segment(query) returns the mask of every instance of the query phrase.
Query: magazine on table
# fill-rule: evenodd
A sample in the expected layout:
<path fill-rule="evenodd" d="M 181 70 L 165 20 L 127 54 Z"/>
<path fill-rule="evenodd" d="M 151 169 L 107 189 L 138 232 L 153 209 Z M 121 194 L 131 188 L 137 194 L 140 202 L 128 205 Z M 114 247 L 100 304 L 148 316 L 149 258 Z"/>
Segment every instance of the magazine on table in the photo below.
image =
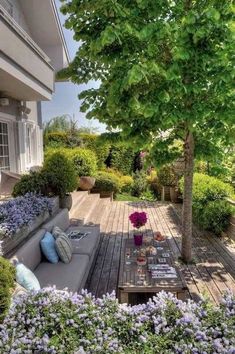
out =
<path fill-rule="evenodd" d="M 78 231 L 73 231 L 69 232 L 68 237 L 71 239 L 80 240 L 87 236 L 87 235 L 91 233 L 89 232 L 83 232 L 76 230 Z"/>
<path fill-rule="evenodd" d="M 163 278 L 173 278 L 173 279 L 177 278 L 177 274 L 175 273 L 176 274 L 172 273 L 166 273 L 164 274 L 152 274 L 152 279 Z"/>

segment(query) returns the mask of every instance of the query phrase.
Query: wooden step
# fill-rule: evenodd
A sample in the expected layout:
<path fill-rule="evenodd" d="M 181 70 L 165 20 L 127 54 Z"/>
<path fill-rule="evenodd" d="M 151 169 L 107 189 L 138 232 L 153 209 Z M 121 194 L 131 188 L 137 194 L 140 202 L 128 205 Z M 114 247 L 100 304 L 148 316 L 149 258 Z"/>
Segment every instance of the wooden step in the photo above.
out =
<path fill-rule="evenodd" d="M 76 225 L 82 225 L 86 224 L 87 221 L 93 211 L 97 206 L 100 196 L 99 194 L 88 194 L 82 201 L 79 205 L 72 208 L 70 212 L 70 218 L 71 224 Z"/>
<path fill-rule="evenodd" d="M 103 198 L 99 200 L 96 207 L 92 212 L 88 219 L 86 224 L 90 226 L 95 225 L 100 225 L 102 220 L 106 216 L 108 211 L 110 207 L 111 202 L 110 198 Z"/>
<path fill-rule="evenodd" d="M 72 215 L 73 213 L 80 205 L 88 195 L 88 192 L 86 191 L 75 191 L 71 193 L 72 197 L 72 202 L 73 200 L 71 211 L 70 209 L 69 215 Z"/>

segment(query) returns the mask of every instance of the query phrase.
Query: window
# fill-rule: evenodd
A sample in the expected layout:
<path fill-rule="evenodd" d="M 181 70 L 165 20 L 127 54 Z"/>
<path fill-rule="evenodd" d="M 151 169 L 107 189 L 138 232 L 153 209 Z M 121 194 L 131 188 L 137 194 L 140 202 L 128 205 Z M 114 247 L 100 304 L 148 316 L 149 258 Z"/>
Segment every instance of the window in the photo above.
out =
<path fill-rule="evenodd" d="M 5 170 L 10 170 L 10 163 L 9 148 L 8 131 L 8 127 L 7 123 L 0 122 L 0 171 Z"/>

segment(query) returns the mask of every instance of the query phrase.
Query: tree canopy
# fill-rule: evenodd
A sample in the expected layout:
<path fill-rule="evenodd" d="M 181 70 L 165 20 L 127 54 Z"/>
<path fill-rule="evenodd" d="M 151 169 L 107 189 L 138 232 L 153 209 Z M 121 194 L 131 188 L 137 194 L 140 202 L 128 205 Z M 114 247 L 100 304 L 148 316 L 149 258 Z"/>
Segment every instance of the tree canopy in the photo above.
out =
<path fill-rule="evenodd" d="M 147 146 L 155 160 L 159 163 L 175 158 L 184 151 L 185 165 L 185 184 L 183 220 L 183 243 L 190 249 L 192 229 L 191 215 L 192 203 L 193 163 L 195 155 L 217 156 L 223 147 L 233 143 L 235 136 L 234 114 L 235 110 L 234 92 L 235 60 L 234 50 L 235 28 L 234 19 L 235 7 L 232 0 L 223 1 L 215 0 L 98 0 L 62 0 L 62 12 L 67 15 L 66 27 L 74 31 L 74 39 L 81 43 L 72 64 L 60 74 L 75 83 L 86 83 L 91 80 L 99 80 L 100 87 L 83 91 L 79 96 L 83 101 L 81 108 L 89 118 L 95 118 L 113 128 L 119 128 L 123 134 L 141 147 Z M 183 258 L 190 260 L 190 253 Z M 181 140 L 181 144 L 174 143 Z"/>
<path fill-rule="evenodd" d="M 62 12 L 68 15 L 66 26 L 74 31 L 74 38 L 82 43 L 73 62 L 62 74 L 79 84 L 93 80 L 101 80 L 100 88 L 86 90 L 79 96 L 83 100 L 82 111 L 88 111 L 87 118 L 96 118 L 114 128 L 121 128 L 125 134 L 141 143 L 152 143 L 156 155 L 163 149 L 169 152 L 168 146 L 176 139 L 184 139 L 186 125 L 194 131 L 196 143 L 195 147 L 196 153 L 214 156 L 221 144 L 229 145 L 234 137 L 234 93 L 233 89 L 235 69 L 234 48 L 234 12 L 233 1 L 222 1 L 218 0 L 206 1 L 181 0 L 177 1 L 167 0 L 129 0 L 117 0 L 81 1 L 63 1 Z M 162 157 L 161 152 L 157 158 Z"/>

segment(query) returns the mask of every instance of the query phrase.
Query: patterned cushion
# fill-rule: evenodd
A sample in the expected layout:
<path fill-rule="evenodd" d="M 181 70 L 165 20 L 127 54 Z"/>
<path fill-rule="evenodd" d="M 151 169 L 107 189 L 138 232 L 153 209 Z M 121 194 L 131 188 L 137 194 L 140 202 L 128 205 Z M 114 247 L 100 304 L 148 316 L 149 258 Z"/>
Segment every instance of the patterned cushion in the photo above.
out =
<path fill-rule="evenodd" d="M 28 293 L 27 289 L 26 289 L 18 283 L 16 282 L 15 281 L 15 286 L 14 291 L 12 295 L 14 297 L 24 294 L 27 294 Z"/>
<path fill-rule="evenodd" d="M 31 270 L 27 268 L 24 264 L 20 263 L 16 265 L 16 281 L 27 290 L 38 290 L 40 289 L 40 285 L 38 280 Z"/>
<path fill-rule="evenodd" d="M 67 236 L 61 235 L 56 239 L 55 244 L 56 250 L 62 262 L 66 263 L 70 263 L 72 256 L 73 248 L 71 243 Z"/>
<path fill-rule="evenodd" d="M 58 237 L 63 235 L 64 236 L 68 237 L 66 233 L 59 228 L 58 226 L 54 226 L 52 230 L 52 234 L 55 239 L 59 238 Z"/>
<path fill-rule="evenodd" d="M 54 264 L 59 262 L 59 258 L 55 248 L 55 240 L 51 233 L 47 232 L 46 232 L 43 238 L 41 239 L 40 244 L 42 252 L 45 257 L 49 262 Z"/>

